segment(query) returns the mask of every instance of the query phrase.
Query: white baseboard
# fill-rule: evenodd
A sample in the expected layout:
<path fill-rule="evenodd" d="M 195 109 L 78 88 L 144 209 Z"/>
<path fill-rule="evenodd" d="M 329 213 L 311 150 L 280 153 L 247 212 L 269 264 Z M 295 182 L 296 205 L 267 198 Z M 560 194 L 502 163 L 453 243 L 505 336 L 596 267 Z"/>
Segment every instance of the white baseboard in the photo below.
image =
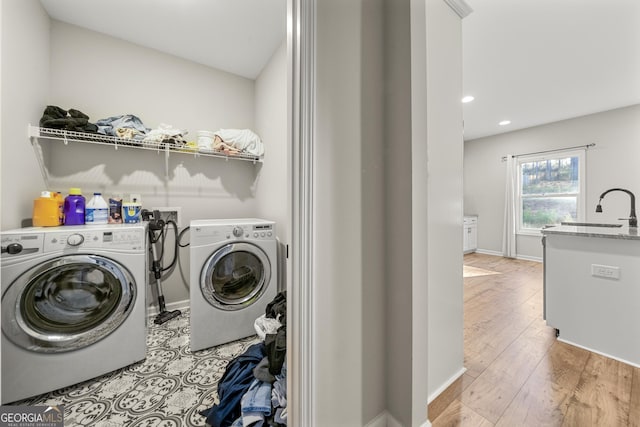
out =
<path fill-rule="evenodd" d="M 394 418 L 391 414 L 387 413 L 387 418 L 386 427 L 404 427 L 401 423 Z"/>
<path fill-rule="evenodd" d="M 188 309 L 190 307 L 189 300 L 182 300 L 184 301 L 173 302 L 166 305 L 166 310 L 169 311 L 179 310 L 183 311 Z M 158 315 L 159 311 L 157 301 L 153 301 L 147 308 L 147 317 L 154 317 Z"/>
<path fill-rule="evenodd" d="M 365 425 L 365 427 L 387 427 L 387 421 L 388 413 L 385 411 L 378 415 L 372 420 Z"/>
<path fill-rule="evenodd" d="M 617 361 L 627 364 L 636 368 L 640 368 L 639 364 L 617 357 L 611 355 L 600 351 L 595 350 L 591 348 L 580 345 L 568 340 L 563 339 L 562 337 L 558 337 L 558 341 L 583 349 Z"/>
<path fill-rule="evenodd" d="M 477 249 L 476 252 L 482 254 L 497 256 L 503 256 L 503 253 L 498 251 L 494 251 L 485 249 Z"/>
<path fill-rule="evenodd" d="M 503 257 L 504 256 L 502 252 L 484 249 L 477 249 L 476 252 L 482 254 L 497 256 Z M 515 259 L 531 261 L 537 262 L 541 262 L 544 260 L 543 259 L 539 257 L 535 257 L 520 255 L 516 255 Z"/>
<path fill-rule="evenodd" d="M 377 416 L 372 420 L 365 425 L 365 427 L 405 427 L 401 423 L 396 420 L 392 415 L 387 412 L 389 411 L 384 411 Z M 431 424 L 429 420 L 427 420 L 419 427 L 431 427 Z"/>
<path fill-rule="evenodd" d="M 543 262 L 543 259 L 539 257 L 524 256 L 518 255 L 517 254 L 516 259 L 529 261 L 538 262 Z"/>
<path fill-rule="evenodd" d="M 461 370 L 460 370 L 439 387 L 429 396 L 428 401 L 429 404 L 436 398 L 465 373 L 467 369 L 463 366 Z"/>

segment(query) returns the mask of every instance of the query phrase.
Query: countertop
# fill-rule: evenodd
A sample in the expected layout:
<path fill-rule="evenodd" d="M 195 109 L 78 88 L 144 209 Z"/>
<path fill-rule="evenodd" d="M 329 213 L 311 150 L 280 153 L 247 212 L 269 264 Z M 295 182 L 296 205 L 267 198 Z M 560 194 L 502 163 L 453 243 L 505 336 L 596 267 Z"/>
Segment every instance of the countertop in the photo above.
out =
<path fill-rule="evenodd" d="M 632 240 L 640 240 L 640 236 L 637 227 L 629 227 L 627 224 L 620 227 L 567 225 L 561 225 L 544 228 L 540 231 L 545 235 L 550 234 L 558 234 L 579 236 Z"/>

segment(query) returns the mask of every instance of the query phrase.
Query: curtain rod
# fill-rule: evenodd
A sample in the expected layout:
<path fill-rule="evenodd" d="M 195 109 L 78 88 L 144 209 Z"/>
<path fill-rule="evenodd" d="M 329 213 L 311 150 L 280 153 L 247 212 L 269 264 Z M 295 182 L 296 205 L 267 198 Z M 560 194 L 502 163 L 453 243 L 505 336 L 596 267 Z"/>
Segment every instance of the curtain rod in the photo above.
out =
<path fill-rule="evenodd" d="M 513 158 L 530 155 L 538 154 L 542 154 L 554 152 L 564 151 L 573 149 L 582 148 L 588 149 L 596 146 L 595 142 L 589 144 L 576 146 L 556 149 L 542 151 L 527 153 L 520 154 L 510 156 Z M 507 160 L 508 156 L 503 156 L 501 159 L 503 162 Z"/>

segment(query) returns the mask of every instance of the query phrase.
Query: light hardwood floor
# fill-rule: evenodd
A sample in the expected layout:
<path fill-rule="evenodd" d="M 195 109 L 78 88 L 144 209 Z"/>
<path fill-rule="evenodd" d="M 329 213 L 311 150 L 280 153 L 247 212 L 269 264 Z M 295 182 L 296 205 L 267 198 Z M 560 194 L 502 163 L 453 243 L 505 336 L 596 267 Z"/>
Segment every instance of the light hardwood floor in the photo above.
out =
<path fill-rule="evenodd" d="M 542 317 L 543 302 L 542 287 L 542 264 L 474 253 L 464 256 L 465 265 L 501 273 L 464 278 L 464 344 L 466 373 L 429 405 L 429 417 L 434 427 L 453 426 L 494 426 L 517 427 L 525 426 L 610 427 L 627 426 L 640 427 L 640 369 L 558 341 L 552 328 L 547 327 Z M 637 329 L 640 325 L 629 325 Z"/>

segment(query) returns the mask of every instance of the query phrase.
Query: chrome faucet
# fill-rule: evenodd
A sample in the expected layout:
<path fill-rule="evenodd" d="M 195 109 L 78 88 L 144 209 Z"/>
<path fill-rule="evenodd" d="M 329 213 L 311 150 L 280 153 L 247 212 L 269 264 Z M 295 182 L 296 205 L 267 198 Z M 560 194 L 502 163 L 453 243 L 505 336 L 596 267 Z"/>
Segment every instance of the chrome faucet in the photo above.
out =
<path fill-rule="evenodd" d="M 621 191 L 626 193 L 630 196 L 631 202 L 631 209 L 630 214 L 628 219 L 630 227 L 637 227 L 637 220 L 635 206 L 635 195 L 630 191 L 625 189 L 619 188 L 614 188 L 606 191 L 601 194 L 598 204 L 595 211 L 601 214 L 602 210 L 601 202 L 607 193 L 614 191 Z"/>

